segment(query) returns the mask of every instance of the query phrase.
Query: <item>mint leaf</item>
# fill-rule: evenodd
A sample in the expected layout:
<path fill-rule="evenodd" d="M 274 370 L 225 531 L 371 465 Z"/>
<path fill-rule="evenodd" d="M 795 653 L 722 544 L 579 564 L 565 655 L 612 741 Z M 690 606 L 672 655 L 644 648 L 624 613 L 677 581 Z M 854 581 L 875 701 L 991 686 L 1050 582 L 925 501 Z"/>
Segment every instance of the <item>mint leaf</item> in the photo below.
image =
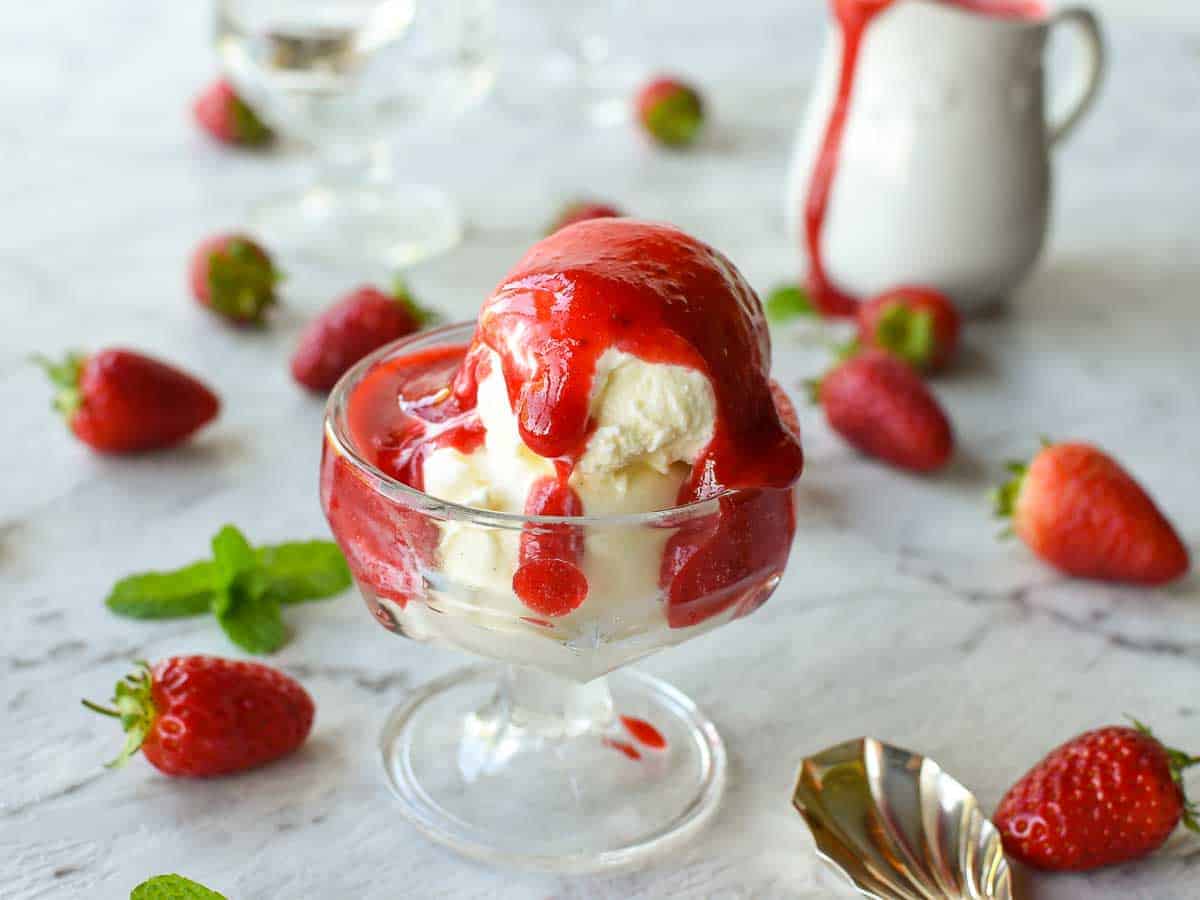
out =
<path fill-rule="evenodd" d="M 789 284 L 776 287 L 768 296 L 765 305 L 766 316 L 772 324 L 780 324 L 795 318 L 813 314 L 815 310 L 811 301 L 806 292 L 797 285 Z"/>
<path fill-rule="evenodd" d="M 292 542 L 258 548 L 257 561 L 268 581 L 267 595 L 280 603 L 291 604 L 321 599 L 341 593 L 351 585 L 351 577 L 348 567 L 337 545 L 333 542 L 316 540 L 304 542 Z"/>
<path fill-rule="evenodd" d="M 280 602 L 268 594 L 269 583 L 262 570 L 251 570 L 238 575 L 232 584 L 218 595 L 213 605 L 214 613 L 220 625 L 228 637 L 241 648 L 253 654 L 273 653 L 287 641 L 287 631 L 282 620 Z"/>
<path fill-rule="evenodd" d="M 227 588 L 232 585 L 238 576 L 254 570 L 257 565 L 257 557 L 243 534 L 233 525 L 225 525 L 212 540 L 212 548 L 217 574 L 217 586 Z"/>
<path fill-rule="evenodd" d="M 104 602 L 110 610 L 120 615 L 141 619 L 167 619 L 198 615 L 210 611 L 217 579 L 216 566 L 210 561 L 200 561 L 171 572 L 148 572 L 129 576 L 117 582 Z"/>
<path fill-rule="evenodd" d="M 237 528 L 227 524 L 211 540 L 213 560 L 198 562 L 172 572 L 146 572 L 124 578 L 115 585 L 106 601 L 110 610 L 121 615 L 143 619 L 166 619 L 212 612 L 230 639 L 247 651 L 258 654 L 273 652 L 285 643 L 288 634 L 282 620 L 281 606 L 325 598 L 342 592 L 352 584 L 349 569 L 336 543 L 317 540 L 264 546 L 255 550 Z"/>
<path fill-rule="evenodd" d="M 130 900 L 227 900 L 224 896 L 178 874 L 168 874 L 153 877 L 134 888 L 130 896 Z"/>

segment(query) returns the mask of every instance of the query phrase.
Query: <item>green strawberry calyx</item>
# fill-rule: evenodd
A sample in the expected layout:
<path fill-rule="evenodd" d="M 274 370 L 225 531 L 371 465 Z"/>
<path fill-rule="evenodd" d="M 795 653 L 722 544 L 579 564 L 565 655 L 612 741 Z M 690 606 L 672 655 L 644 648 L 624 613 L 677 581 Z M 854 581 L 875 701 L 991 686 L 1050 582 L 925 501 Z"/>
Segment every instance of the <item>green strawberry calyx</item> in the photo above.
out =
<path fill-rule="evenodd" d="M 1183 800 L 1183 810 L 1181 820 L 1185 827 L 1196 833 L 1200 833 L 1200 806 L 1193 802 L 1189 802 L 1184 791 L 1183 772 L 1193 766 L 1200 765 L 1200 756 L 1196 756 L 1162 744 L 1147 725 L 1132 716 L 1127 716 L 1137 731 L 1158 743 L 1167 756 L 1172 780 L 1178 787 Z"/>
<path fill-rule="evenodd" d="M 137 670 L 116 683 L 111 708 L 83 699 L 82 704 L 91 711 L 110 717 L 119 719 L 126 734 L 126 741 L 119 755 L 106 764 L 109 768 L 117 768 L 123 765 L 140 750 L 154 723 L 156 711 L 152 698 L 152 675 L 149 663 L 136 660 Z"/>
<path fill-rule="evenodd" d="M 914 310 L 897 300 L 886 305 L 880 314 L 873 337 L 876 344 L 890 353 L 916 367 L 924 367 L 932 360 L 935 349 L 935 339 L 932 313 L 927 310 Z"/>
<path fill-rule="evenodd" d="M 423 305 L 415 299 L 406 281 L 398 275 L 393 282 L 392 295 L 399 304 L 405 308 L 422 329 L 438 323 L 442 317 L 432 308 Z"/>
<path fill-rule="evenodd" d="M 83 367 L 87 356 L 79 351 L 71 351 L 62 362 L 56 362 L 42 355 L 35 355 L 32 360 L 43 369 L 57 389 L 51 406 L 68 420 L 83 405 L 83 397 L 79 385 Z"/>
<path fill-rule="evenodd" d="M 646 113 L 646 125 L 651 134 L 664 145 L 681 148 L 694 140 L 703 122 L 704 115 L 702 101 L 695 91 L 683 86 L 677 86 L 652 102 Z"/>
<path fill-rule="evenodd" d="M 766 317 L 770 323 L 778 325 L 797 318 L 814 316 L 816 311 L 809 295 L 798 284 L 782 284 L 774 288 L 768 295 L 764 304 Z"/>
<path fill-rule="evenodd" d="M 997 518 L 1010 519 L 1014 517 L 1026 476 L 1031 463 L 1023 460 L 1009 460 L 1005 466 L 1011 477 L 991 492 L 993 511 Z M 1041 439 L 1041 450 L 1051 448 L 1055 442 L 1044 435 Z M 1011 527 L 1001 532 L 999 537 L 1006 538 L 1014 535 Z"/>
<path fill-rule="evenodd" d="M 224 248 L 210 257 L 208 271 L 209 303 L 213 310 L 237 322 L 261 323 L 268 308 L 276 303 L 275 287 L 282 279 L 282 275 L 252 242 L 241 238 L 232 238 Z"/>
<path fill-rule="evenodd" d="M 1006 463 L 1006 468 L 1011 477 L 992 491 L 993 512 L 999 518 L 1012 518 L 1014 514 L 1028 469 L 1028 462 L 1014 460 Z"/>
<path fill-rule="evenodd" d="M 274 137 L 272 130 L 266 125 L 250 106 L 245 103 L 240 97 L 235 96 L 232 105 L 234 135 L 238 143 L 247 146 L 262 146 L 272 141 Z"/>

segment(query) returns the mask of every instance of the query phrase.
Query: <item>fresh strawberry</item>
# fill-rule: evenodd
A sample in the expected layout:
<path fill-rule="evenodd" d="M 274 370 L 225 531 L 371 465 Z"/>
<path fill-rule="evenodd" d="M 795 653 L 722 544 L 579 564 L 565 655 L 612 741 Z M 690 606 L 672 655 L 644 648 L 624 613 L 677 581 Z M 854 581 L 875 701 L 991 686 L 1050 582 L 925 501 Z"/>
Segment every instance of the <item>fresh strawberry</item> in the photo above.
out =
<path fill-rule="evenodd" d="M 1190 565 L 1188 549 L 1151 498 L 1117 462 L 1097 448 L 1083 443 L 1064 443 L 1045 446 L 1029 464 L 1010 463 L 1014 477 L 995 493 L 997 515 L 1012 517 L 1014 531 L 1040 558 L 1070 575 L 1089 578 L 1147 584 L 1163 584 L 1186 574 Z"/>
<path fill-rule="evenodd" d="M 398 283 L 391 296 L 369 285 L 360 287 L 341 299 L 311 322 L 303 332 L 291 361 L 291 371 L 294 378 L 301 385 L 315 391 L 329 391 L 344 373 L 363 357 L 387 343 L 419 330 L 433 319 L 432 313 L 417 304 L 402 283 Z"/>
<path fill-rule="evenodd" d="M 993 817 L 1008 854 L 1024 863 L 1047 870 L 1085 870 L 1132 860 L 1150 853 L 1162 845 L 1181 821 L 1197 832 L 1196 809 L 1188 805 L 1182 787 L 1182 770 L 1198 763 L 1200 759 L 1165 747 L 1138 722 L 1137 728 L 1112 726 L 1084 733 L 1052 751 L 1006 793 Z"/>
<path fill-rule="evenodd" d="M 614 206 L 600 202 L 590 201 L 577 201 L 566 205 L 545 233 L 548 235 L 578 222 L 599 218 L 621 217 L 625 214 Z"/>
<path fill-rule="evenodd" d="M 210 135 L 223 143 L 240 146 L 260 146 L 271 141 L 273 137 L 271 130 L 261 121 L 257 115 L 236 93 L 226 79 L 219 78 L 208 86 L 194 101 L 193 110 L 197 123 Z"/>
<path fill-rule="evenodd" d="M 263 664 L 206 656 L 184 656 L 165 659 L 152 667 L 140 662 L 138 671 L 117 683 L 111 709 L 83 700 L 89 709 L 120 719 L 127 736 L 125 747 L 112 765 L 121 765 L 139 750 L 156 769 L 170 776 L 215 776 L 253 768 L 291 753 L 301 745 L 309 734 L 314 716 L 314 701 L 297 681 Z"/>
<path fill-rule="evenodd" d="M 109 349 L 88 355 L 72 353 L 61 364 L 38 358 L 59 390 L 53 403 L 78 438 L 97 450 L 108 453 L 126 453 L 164 448 L 180 443 L 216 416 L 219 410 L 219 399 L 203 383 L 175 367 L 133 351 L 122 349 Z"/>
<path fill-rule="evenodd" d="M 951 425 L 936 398 L 910 366 L 883 352 L 870 350 L 841 362 L 815 386 L 815 397 L 822 406 L 830 426 L 857 449 L 902 468 L 923 473 L 938 469 L 948 461 L 953 451 L 953 437 Z"/>
<path fill-rule="evenodd" d="M 213 312 L 237 324 L 259 324 L 263 319 L 267 308 L 276 302 L 275 288 L 282 276 L 275 268 L 269 255 L 261 246 L 246 236 L 238 234 L 219 234 L 203 240 L 194 251 L 190 269 L 190 282 L 194 297 Z"/>
<path fill-rule="evenodd" d="M 646 84 L 638 93 L 636 99 L 636 115 L 647 133 L 660 144 L 672 147 L 684 147 L 696 139 L 704 120 L 704 107 L 701 96 L 696 89 L 674 78 L 660 77 Z"/>
<path fill-rule="evenodd" d="M 862 347 L 881 349 L 902 359 L 922 371 L 938 371 L 945 368 L 957 350 L 960 328 L 960 317 L 952 302 L 944 295 L 932 289 L 916 287 L 903 287 L 882 294 L 860 305 L 858 312 L 859 340 Z"/>

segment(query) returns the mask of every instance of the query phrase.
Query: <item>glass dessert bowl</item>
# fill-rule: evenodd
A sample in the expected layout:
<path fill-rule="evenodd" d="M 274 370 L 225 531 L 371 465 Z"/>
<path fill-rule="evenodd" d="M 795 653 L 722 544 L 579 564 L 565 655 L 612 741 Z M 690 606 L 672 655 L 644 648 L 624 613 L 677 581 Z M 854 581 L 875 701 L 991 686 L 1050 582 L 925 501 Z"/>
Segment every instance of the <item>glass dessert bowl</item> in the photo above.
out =
<path fill-rule="evenodd" d="M 792 487 L 802 461 L 790 403 L 768 383 L 769 347 L 757 299 L 722 256 L 666 226 L 581 224 L 583 265 L 572 264 L 571 236 L 547 238 L 558 274 L 550 288 L 508 281 L 485 304 L 478 323 L 452 325 L 403 339 L 362 360 L 335 387 L 327 408 L 321 475 L 321 504 L 370 610 L 381 626 L 399 635 L 458 648 L 496 662 L 452 674 L 418 691 L 390 715 L 381 742 L 386 771 L 406 816 L 428 836 L 472 857 L 531 868 L 580 872 L 630 866 L 679 845 L 702 827 L 717 807 L 725 778 L 725 751 L 713 724 L 683 695 L 658 679 L 618 669 L 645 655 L 701 634 L 756 610 L 776 588 L 788 558 L 795 526 Z M 700 281 L 686 285 L 692 299 L 673 329 L 648 320 L 639 266 L 664 271 L 652 243 L 662 232 L 671 248 L 704 253 L 672 270 L 719 280 L 728 319 L 700 325 L 692 309 L 706 310 Z M 586 299 L 588 278 L 622 252 L 637 262 L 603 290 L 603 304 Z M 598 338 L 604 327 L 629 330 L 636 340 Z M 587 305 L 583 331 L 562 310 Z M 511 275 L 536 268 L 539 244 Z M 558 367 L 552 379 L 532 371 L 538 359 Z M 505 315 L 517 325 L 497 339 L 496 322 Z M 530 373 L 513 369 L 504 353 L 532 367 Z M 735 362 L 714 376 L 711 359 Z M 622 285 L 639 284 L 623 308 Z M 685 295 L 654 285 L 654 297 Z M 563 442 L 564 423 L 579 435 Z M 541 327 L 554 339 L 537 343 Z"/>

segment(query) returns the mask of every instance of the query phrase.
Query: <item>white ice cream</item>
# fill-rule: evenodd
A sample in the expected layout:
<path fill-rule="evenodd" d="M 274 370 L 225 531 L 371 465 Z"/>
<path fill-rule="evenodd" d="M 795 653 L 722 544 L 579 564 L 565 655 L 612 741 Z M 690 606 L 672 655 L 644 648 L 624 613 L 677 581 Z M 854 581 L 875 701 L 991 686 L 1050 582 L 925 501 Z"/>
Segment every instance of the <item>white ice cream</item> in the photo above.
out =
<path fill-rule="evenodd" d="M 634 513 L 672 507 L 693 462 L 712 438 L 716 412 L 713 388 L 704 373 L 682 366 L 648 362 L 611 348 L 598 359 L 589 411 L 595 428 L 570 480 L 588 516 Z M 643 634 L 666 623 L 660 604 L 656 602 L 662 553 L 670 532 L 664 529 L 591 529 L 587 531 L 581 567 L 590 587 L 587 599 L 578 610 L 554 620 L 554 637 L 594 646 Z M 431 453 L 424 464 L 424 489 L 433 496 L 481 509 L 521 513 L 531 486 L 538 479 L 555 474 L 551 462 L 528 449 L 522 442 L 497 357 L 493 354 L 489 374 L 479 383 L 477 409 L 487 434 L 483 446 L 469 456 L 449 447 Z M 477 627 L 455 634 L 456 642 L 480 643 L 477 626 L 508 632 L 511 638 L 532 632 L 544 643 L 545 629 L 521 621 L 521 616 L 534 616 L 513 593 L 511 583 L 517 564 L 520 530 L 484 529 L 469 523 L 443 523 L 438 550 L 442 575 L 454 581 L 454 589 L 440 592 L 442 602 L 460 604 L 464 595 L 472 598 L 467 614 Z M 436 629 L 461 629 L 449 616 Z M 478 652 L 503 656 L 495 647 L 478 645 Z M 600 620 L 608 630 L 590 635 Z"/>
<path fill-rule="evenodd" d="M 598 360 L 589 408 L 595 427 L 584 453 L 570 479 L 588 515 L 641 512 L 674 506 L 678 490 L 692 463 L 712 438 L 715 416 L 715 398 L 710 382 L 700 371 L 682 366 L 648 363 L 626 352 L 609 349 Z M 485 445 L 469 456 L 449 447 L 431 453 L 424 465 L 424 489 L 433 496 L 478 508 L 520 513 L 533 482 L 555 473 L 551 462 L 528 449 L 522 442 L 498 361 L 493 353 L 489 374 L 479 383 L 477 410 L 486 431 Z"/>

